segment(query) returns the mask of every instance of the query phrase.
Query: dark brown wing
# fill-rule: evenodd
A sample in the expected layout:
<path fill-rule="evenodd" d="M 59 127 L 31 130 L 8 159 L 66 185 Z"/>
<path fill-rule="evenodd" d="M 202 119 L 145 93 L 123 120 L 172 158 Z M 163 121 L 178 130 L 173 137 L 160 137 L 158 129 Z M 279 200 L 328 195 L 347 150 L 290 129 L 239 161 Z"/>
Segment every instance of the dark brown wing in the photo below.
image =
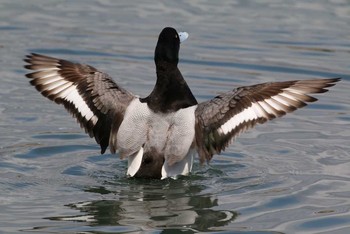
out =
<path fill-rule="evenodd" d="M 116 133 L 122 120 L 126 108 L 135 96 L 117 85 L 108 74 L 100 72 L 92 66 L 74 63 L 68 61 L 37 54 L 30 54 L 24 61 L 29 64 L 24 67 L 35 71 L 26 75 L 31 80 L 30 82 L 42 95 L 59 104 L 63 104 L 66 109 L 77 119 L 80 124 L 90 136 L 95 138 L 97 143 L 101 145 L 101 153 L 104 153 L 109 144 L 111 130 Z M 115 153 L 116 147 L 113 141 L 110 147 L 112 153 Z"/>
<path fill-rule="evenodd" d="M 267 121 L 284 115 L 306 105 L 306 102 L 313 102 L 317 100 L 316 98 L 309 96 L 309 94 L 316 93 L 321 93 L 329 91 L 325 88 L 333 86 L 336 82 L 340 80 L 339 78 L 329 79 L 300 80 L 292 81 L 265 83 L 251 86 L 241 87 L 216 97 L 211 100 L 198 104 L 196 111 L 196 143 L 201 162 L 208 161 L 212 158 L 213 154 L 219 153 L 226 148 L 233 138 L 243 131 L 254 126 L 258 123 L 263 123 Z"/>

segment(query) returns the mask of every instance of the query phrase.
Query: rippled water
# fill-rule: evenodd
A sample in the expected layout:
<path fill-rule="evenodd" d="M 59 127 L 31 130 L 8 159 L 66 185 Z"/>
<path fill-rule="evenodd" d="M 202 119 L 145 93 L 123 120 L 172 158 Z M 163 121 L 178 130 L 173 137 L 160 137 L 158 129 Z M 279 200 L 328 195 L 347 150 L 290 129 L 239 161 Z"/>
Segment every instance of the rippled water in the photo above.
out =
<path fill-rule="evenodd" d="M 0 5 L 0 52 L 1 74 L 0 99 L 0 233 L 124 233 L 128 232 L 165 233 L 221 232 L 234 233 L 350 233 L 350 64 L 350 0 L 292 1 L 168 1 L 119 1 L 103 0 L 91 2 L 81 1 L 23 1 L 1 0 Z M 22 60 L 26 53 L 36 52 L 90 64 L 112 75 L 119 84 L 145 97 L 152 89 L 155 81 L 153 54 L 158 34 L 164 26 L 172 26 L 190 33 L 190 39 L 180 47 L 180 69 L 200 102 L 234 87 L 262 82 L 321 77 L 343 77 L 342 81 L 328 93 L 317 96 L 320 100 L 306 108 L 242 134 L 226 152 L 214 158 L 210 165 L 201 166 L 196 162 L 192 175 L 175 180 L 156 181 L 127 179 L 125 175 L 126 162 L 110 154 L 100 156 L 98 147 L 63 109 L 40 96 L 27 82 Z"/>

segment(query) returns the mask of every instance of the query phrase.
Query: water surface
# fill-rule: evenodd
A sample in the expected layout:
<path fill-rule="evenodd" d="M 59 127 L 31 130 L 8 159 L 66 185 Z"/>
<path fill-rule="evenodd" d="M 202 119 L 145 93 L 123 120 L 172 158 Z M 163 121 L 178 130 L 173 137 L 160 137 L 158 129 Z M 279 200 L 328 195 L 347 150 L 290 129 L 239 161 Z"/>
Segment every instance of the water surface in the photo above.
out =
<path fill-rule="evenodd" d="M 350 40 L 350 0 L 293 1 L 161 1 L 115 1 L 103 0 L 91 2 L 81 1 L 19 1 L 2 0 L 0 4 L 0 59 L 1 67 L 0 108 L 0 233 L 140 233 L 212 232 L 220 233 L 350 233 L 350 227 L 350 68 L 349 64 Z M 35 52 L 90 64 L 110 74 L 118 84 L 144 97 L 151 91 L 155 82 L 153 55 L 158 34 L 164 26 L 171 26 L 190 33 L 190 38 L 180 48 L 180 69 L 199 101 L 203 101 L 235 87 L 263 82 L 299 79 L 342 77 L 342 81 L 328 93 L 317 95 L 319 101 L 299 111 L 244 133 L 222 154 L 214 157 L 210 165 L 200 166 L 198 160 L 190 176 L 161 181 L 129 179 L 125 177 L 126 162 L 111 154 L 100 155 L 98 145 L 84 133 L 64 109 L 41 97 L 27 82 L 22 60 L 26 53 Z"/>

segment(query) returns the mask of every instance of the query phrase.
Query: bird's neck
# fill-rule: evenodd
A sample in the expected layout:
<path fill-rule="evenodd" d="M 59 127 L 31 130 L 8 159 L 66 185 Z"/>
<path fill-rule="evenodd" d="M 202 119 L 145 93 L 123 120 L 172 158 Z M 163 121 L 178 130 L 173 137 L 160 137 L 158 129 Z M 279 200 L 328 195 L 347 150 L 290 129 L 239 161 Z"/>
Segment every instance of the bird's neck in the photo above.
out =
<path fill-rule="evenodd" d="M 162 64 L 157 66 L 157 79 L 156 84 L 152 92 L 147 98 L 143 99 L 153 111 L 158 112 L 166 113 L 179 110 L 180 109 L 198 104 L 186 82 L 183 78 L 181 73 L 175 64 Z"/>

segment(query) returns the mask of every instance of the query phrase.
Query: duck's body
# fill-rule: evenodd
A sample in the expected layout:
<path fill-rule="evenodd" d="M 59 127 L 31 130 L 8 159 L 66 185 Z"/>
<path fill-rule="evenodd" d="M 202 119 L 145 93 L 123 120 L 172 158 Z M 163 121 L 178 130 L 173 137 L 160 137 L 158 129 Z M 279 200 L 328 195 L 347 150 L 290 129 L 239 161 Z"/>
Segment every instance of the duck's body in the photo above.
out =
<path fill-rule="evenodd" d="M 165 113 L 152 111 L 146 103 L 142 103 L 139 99 L 135 99 L 128 106 L 122 123 L 117 134 L 117 146 L 121 158 L 129 158 L 129 165 L 134 165 L 128 168 L 127 175 L 138 177 L 146 177 L 165 178 L 171 175 L 176 176 L 177 172 L 172 170 L 174 166 L 182 174 L 186 174 L 191 170 L 192 164 L 192 155 L 190 152 L 191 146 L 194 147 L 195 126 L 195 113 L 196 105 L 179 109 L 178 111 Z M 168 166 L 162 170 L 163 165 Z"/>
<path fill-rule="evenodd" d="M 150 95 L 144 98 L 140 98 L 120 87 L 107 75 L 90 66 L 71 62 L 37 54 L 30 55 L 24 60 L 30 64 L 25 67 L 36 71 L 27 75 L 33 85 L 45 96 L 59 104 L 63 104 L 73 115 L 90 136 L 95 138 L 100 147 L 103 154 L 108 146 L 113 154 L 118 150 L 122 159 L 127 158 L 129 163 L 127 173 L 130 177 L 158 178 L 175 177 L 180 174 L 185 175 L 191 172 L 194 154 L 198 154 L 201 162 L 209 161 L 215 153 L 220 153 L 226 147 L 237 134 L 255 125 L 285 114 L 316 100 L 307 94 L 326 92 L 326 88 L 334 85 L 339 79 L 322 79 L 266 83 L 257 85 L 238 88 L 218 96 L 208 101 L 198 104 L 177 66 L 180 43 L 181 39 L 187 37 L 186 33 L 178 34 L 174 28 L 165 28 L 160 34 L 155 52 L 155 59 L 157 78 L 156 84 Z"/>

